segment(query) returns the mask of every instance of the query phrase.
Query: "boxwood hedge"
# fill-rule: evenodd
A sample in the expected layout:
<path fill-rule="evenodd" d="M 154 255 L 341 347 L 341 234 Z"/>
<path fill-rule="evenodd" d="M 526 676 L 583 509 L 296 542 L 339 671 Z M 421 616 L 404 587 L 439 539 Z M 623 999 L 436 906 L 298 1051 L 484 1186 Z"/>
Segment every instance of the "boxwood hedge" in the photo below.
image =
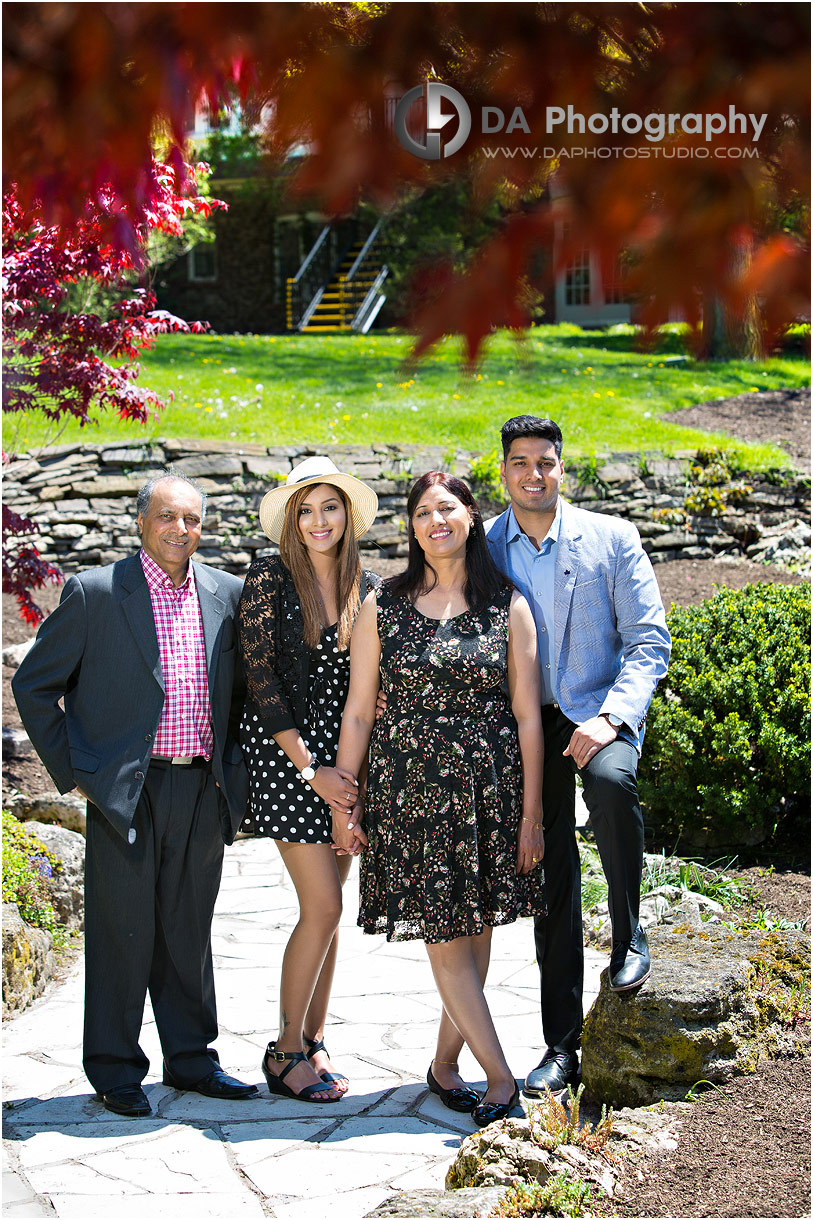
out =
<path fill-rule="evenodd" d="M 778 822 L 800 816 L 810 805 L 810 585 L 786 586 L 757 583 L 740 591 L 722 590 L 702 604 L 682 608 L 673 606 L 666 618 L 674 641 L 669 671 L 652 701 L 640 773 L 641 796 L 650 820 L 687 843 L 701 845 L 752 844 L 763 840 Z"/>

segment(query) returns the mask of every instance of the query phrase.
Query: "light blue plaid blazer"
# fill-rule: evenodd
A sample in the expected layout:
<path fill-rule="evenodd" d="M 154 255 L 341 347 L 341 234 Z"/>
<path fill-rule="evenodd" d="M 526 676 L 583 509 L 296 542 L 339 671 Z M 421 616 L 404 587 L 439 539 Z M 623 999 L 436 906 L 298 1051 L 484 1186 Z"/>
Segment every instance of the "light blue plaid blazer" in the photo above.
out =
<path fill-rule="evenodd" d="M 557 662 L 556 699 L 565 715 L 577 725 L 601 713 L 613 713 L 632 729 L 640 753 L 647 711 L 659 679 L 666 674 L 671 647 L 661 596 L 650 560 L 642 549 L 639 534 L 632 524 L 620 518 L 586 511 L 561 500 L 562 514 L 555 568 L 554 621 L 554 645 Z M 485 523 L 489 550 L 498 568 L 509 577 L 506 512 Z"/>

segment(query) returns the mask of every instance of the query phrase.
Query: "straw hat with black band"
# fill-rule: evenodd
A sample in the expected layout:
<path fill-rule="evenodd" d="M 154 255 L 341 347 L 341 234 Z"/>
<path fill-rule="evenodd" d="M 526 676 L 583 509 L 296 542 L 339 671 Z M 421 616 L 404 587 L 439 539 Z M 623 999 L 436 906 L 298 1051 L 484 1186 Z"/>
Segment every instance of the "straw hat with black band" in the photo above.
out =
<path fill-rule="evenodd" d="M 330 484 L 340 489 L 345 496 L 352 519 L 356 538 L 363 536 L 373 523 L 378 509 L 378 498 L 373 490 L 354 476 L 341 473 L 329 457 L 315 456 L 306 459 L 293 468 L 283 484 L 266 493 L 260 505 L 259 516 L 261 527 L 272 542 L 279 543 L 287 504 L 296 491 L 307 485 Z"/>

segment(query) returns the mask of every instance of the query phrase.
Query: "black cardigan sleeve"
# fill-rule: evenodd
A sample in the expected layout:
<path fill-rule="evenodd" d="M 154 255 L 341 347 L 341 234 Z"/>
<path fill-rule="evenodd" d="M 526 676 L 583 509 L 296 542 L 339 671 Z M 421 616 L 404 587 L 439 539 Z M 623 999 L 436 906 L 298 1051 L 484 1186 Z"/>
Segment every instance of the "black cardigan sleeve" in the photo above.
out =
<path fill-rule="evenodd" d="M 269 731 L 273 734 L 297 727 L 280 669 L 281 656 L 279 647 L 284 609 L 285 568 L 280 559 L 275 556 L 254 560 L 246 577 L 239 608 L 239 640 L 244 663 L 248 699 L 262 716 Z"/>

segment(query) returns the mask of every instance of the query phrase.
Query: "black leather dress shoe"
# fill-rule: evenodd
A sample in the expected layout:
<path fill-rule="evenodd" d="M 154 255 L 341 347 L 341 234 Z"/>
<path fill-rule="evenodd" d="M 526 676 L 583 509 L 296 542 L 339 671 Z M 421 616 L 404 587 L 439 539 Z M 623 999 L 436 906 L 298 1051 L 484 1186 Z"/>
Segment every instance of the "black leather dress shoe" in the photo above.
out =
<path fill-rule="evenodd" d="M 651 973 L 649 949 L 646 933 L 639 923 L 630 942 L 617 942 L 613 947 L 609 970 L 609 989 L 615 992 L 628 990 L 638 987 L 648 979 Z"/>
<path fill-rule="evenodd" d="M 548 1089 L 554 1094 L 563 1092 L 569 1085 L 576 1088 L 579 1077 L 579 1063 L 575 1052 L 563 1052 L 547 1050 L 539 1065 L 531 1071 L 526 1079 L 523 1091 L 528 1096 L 543 1096 Z"/>
<path fill-rule="evenodd" d="M 148 1098 L 139 1084 L 116 1086 L 100 1096 L 106 1109 L 114 1113 L 128 1117 L 141 1117 L 148 1116 L 152 1112 Z"/>
<path fill-rule="evenodd" d="M 163 1077 L 164 1084 L 182 1091 L 195 1091 L 207 1097 L 225 1100 L 240 1100 L 258 1097 L 260 1092 L 255 1085 L 243 1083 L 225 1073 L 220 1069 L 216 1069 L 194 1084 L 184 1085 L 175 1080 L 168 1068 L 164 1064 Z"/>

